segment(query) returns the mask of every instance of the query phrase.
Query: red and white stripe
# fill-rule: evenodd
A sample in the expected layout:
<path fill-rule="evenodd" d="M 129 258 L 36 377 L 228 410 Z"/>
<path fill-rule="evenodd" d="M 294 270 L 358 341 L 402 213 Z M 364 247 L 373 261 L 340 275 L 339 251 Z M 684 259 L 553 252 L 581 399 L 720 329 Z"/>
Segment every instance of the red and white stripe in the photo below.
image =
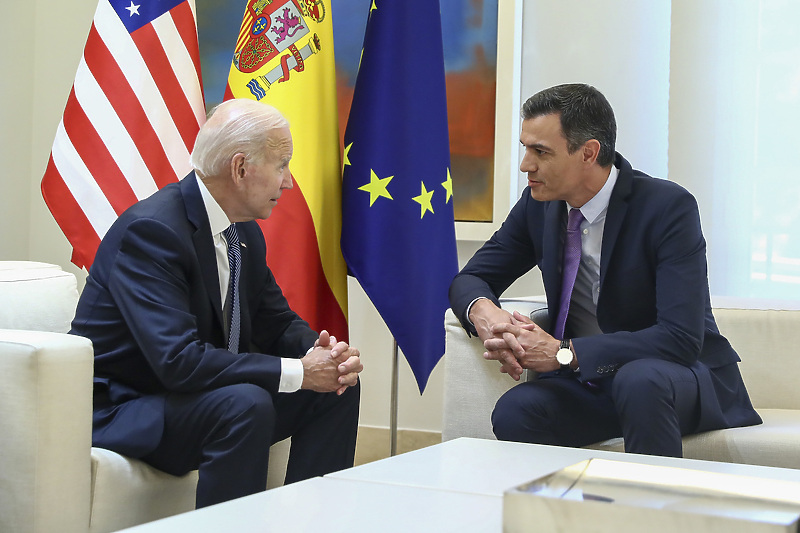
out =
<path fill-rule="evenodd" d="M 101 239 L 118 215 L 135 202 L 148 196 L 164 185 L 182 178 L 192 169 L 188 159 L 197 133 L 205 118 L 201 81 L 194 0 L 187 0 L 130 35 L 107 0 L 100 0 L 62 120 L 58 127 L 49 164 L 42 182 L 42 191 L 46 202 L 74 249 L 73 262 L 79 266 L 89 268 Z"/>

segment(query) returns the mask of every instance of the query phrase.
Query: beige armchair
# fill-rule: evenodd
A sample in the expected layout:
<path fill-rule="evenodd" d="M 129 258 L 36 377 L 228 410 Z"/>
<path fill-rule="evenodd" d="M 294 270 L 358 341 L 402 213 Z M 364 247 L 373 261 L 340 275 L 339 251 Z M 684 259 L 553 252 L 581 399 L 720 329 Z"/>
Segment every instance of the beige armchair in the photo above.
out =
<path fill-rule="evenodd" d="M 106 450 L 91 447 L 92 347 L 88 339 L 67 334 L 78 299 L 76 277 L 54 265 L 30 262 L 0 262 L 0 329 L 0 371 L 0 531 L 41 533 L 58 531 L 65 533 L 108 532 L 194 509 L 197 472 L 182 477 L 170 476 L 143 463 Z M 272 447 L 268 486 L 282 485 L 289 445 L 287 440 Z"/>
<path fill-rule="evenodd" d="M 800 469 L 800 387 L 795 383 L 800 372 L 800 359 L 796 351 L 800 343 L 800 311 L 757 310 L 753 309 L 713 309 L 720 330 L 741 356 L 740 369 L 753 404 L 764 421 L 761 425 L 712 431 L 683 437 L 683 455 L 687 458 Z M 496 362 L 482 359 L 483 347 L 478 338 L 469 338 L 452 312 L 448 310 L 445 315 L 446 340 L 443 427 L 443 441 L 463 436 L 494 439 L 489 417 L 498 398 L 516 383 L 508 375 L 500 373 Z M 546 305 L 544 297 L 501 299 L 504 309 L 517 310 L 526 315 Z M 618 438 L 594 444 L 590 448 L 624 452 L 624 439 Z"/>

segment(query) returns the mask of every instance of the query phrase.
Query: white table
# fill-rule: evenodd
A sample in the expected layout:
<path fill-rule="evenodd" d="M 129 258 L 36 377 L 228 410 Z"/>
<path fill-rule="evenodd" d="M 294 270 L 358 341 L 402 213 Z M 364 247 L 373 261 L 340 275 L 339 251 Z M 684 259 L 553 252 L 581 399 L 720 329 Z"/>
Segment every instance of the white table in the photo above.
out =
<path fill-rule="evenodd" d="M 587 459 L 598 458 L 656 465 L 669 466 L 781 480 L 800 481 L 800 470 L 707 461 L 629 454 L 597 450 L 516 443 L 481 439 L 460 438 L 437 445 L 327 475 L 331 478 L 375 482 L 468 493 L 501 496 L 505 490 Z"/>
<path fill-rule="evenodd" d="M 420 531 L 420 523 L 432 531 L 501 531 L 502 517 L 502 498 L 377 483 L 361 482 L 317 477 L 312 479 L 127 529 L 129 533 L 172 533 L 181 532 L 204 533 L 234 532 L 238 533 L 289 532 L 399 532 Z"/>
<path fill-rule="evenodd" d="M 585 449 L 576 449 L 462 438 L 438 445 L 261 493 L 128 529 L 128 533 L 162 533 L 178 531 L 206 532 L 319 531 L 359 532 L 364 531 L 398 532 L 417 531 L 502 532 L 502 494 L 507 489 L 581 461 L 594 457 L 800 482 L 800 470 L 787 469 L 617 453 Z"/>

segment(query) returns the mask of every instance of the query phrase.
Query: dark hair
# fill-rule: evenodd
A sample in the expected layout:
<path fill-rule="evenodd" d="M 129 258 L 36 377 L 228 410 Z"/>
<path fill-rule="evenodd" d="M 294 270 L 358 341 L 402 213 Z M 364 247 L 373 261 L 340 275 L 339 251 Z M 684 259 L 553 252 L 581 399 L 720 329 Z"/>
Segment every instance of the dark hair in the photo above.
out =
<path fill-rule="evenodd" d="M 615 151 L 616 123 L 613 111 L 607 99 L 594 87 L 584 84 L 564 84 L 545 89 L 530 97 L 522 107 L 522 119 L 526 120 L 540 116 L 556 113 L 560 115 L 561 128 L 566 139 L 569 153 L 572 153 L 590 139 L 596 139 L 600 144 L 600 150 L 597 161 L 600 166 L 606 167 L 613 163 Z"/>

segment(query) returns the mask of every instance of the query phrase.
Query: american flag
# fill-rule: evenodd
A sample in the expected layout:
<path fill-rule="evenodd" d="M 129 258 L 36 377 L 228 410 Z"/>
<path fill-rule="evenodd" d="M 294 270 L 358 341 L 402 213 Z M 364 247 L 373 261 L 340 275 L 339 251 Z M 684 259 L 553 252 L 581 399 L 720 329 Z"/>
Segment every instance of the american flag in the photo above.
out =
<path fill-rule="evenodd" d="M 184 177 L 191 169 L 189 157 L 199 127 L 205 120 L 194 0 L 100 0 L 61 123 L 57 130 L 49 162 L 42 181 L 42 194 L 52 214 L 73 247 L 72 262 L 81 267 L 90 268 L 101 239 L 120 213 L 135 202 L 148 196 L 164 185 Z"/>

